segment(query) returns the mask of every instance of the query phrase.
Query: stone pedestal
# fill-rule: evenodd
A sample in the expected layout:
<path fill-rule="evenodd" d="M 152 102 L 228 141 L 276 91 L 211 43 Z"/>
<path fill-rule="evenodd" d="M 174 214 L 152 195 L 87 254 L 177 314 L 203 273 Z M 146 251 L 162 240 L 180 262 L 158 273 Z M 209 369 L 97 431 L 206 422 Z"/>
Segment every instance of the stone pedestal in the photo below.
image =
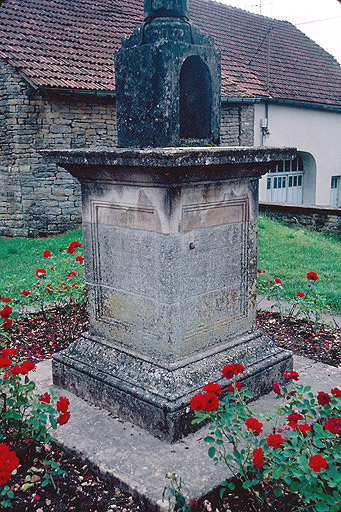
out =
<path fill-rule="evenodd" d="M 192 415 L 189 409 L 189 400 L 209 381 L 218 381 L 225 389 L 229 382 L 220 378 L 223 365 L 235 362 L 243 364 L 247 370 L 243 379 L 257 397 L 270 388 L 274 380 L 280 380 L 284 371 L 292 368 L 291 353 L 274 346 L 273 342 L 256 330 L 256 272 L 258 193 L 258 178 L 270 169 L 270 161 L 292 158 L 295 153 L 293 149 L 233 148 L 212 148 L 120 149 L 104 151 L 66 151 L 49 153 L 49 159 L 60 164 L 80 180 L 82 185 L 84 244 L 87 286 L 89 294 L 90 331 L 64 351 L 55 355 L 53 361 L 54 382 L 169 441 L 177 439 L 190 430 Z"/>

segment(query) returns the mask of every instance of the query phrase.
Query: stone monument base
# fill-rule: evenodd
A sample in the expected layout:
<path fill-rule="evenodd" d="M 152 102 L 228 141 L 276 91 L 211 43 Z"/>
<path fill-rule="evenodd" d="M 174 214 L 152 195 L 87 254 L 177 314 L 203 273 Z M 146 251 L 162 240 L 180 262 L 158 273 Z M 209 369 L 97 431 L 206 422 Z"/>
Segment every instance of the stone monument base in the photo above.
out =
<path fill-rule="evenodd" d="M 194 416 L 189 407 L 191 397 L 200 391 L 208 381 L 219 382 L 225 392 L 231 381 L 221 378 L 221 370 L 227 364 L 238 362 L 245 366 L 246 371 L 238 380 L 248 387 L 255 399 L 272 389 L 272 382 L 283 380 L 283 373 L 292 369 L 292 353 L 276 347 L 271 340 L 257 331 L 231 340 L 220 346 L 170 365 L 166 367 L 147 357 L 139 357 L 128 350 L 107 345 L 104 339 L 95 339 L 86 334 L 64 351 L 53 356 L 53 380 L 55 385 L 65 388 L 94 404 L 104 408 L 116 415 L 146 429 L 156 436 L 169 442 L 173 442 L 197 428 L 190 424 Z"/>
<path fill-rule="evenodd" d="M 230 382 L 220 378 L 223 367 L 231 363 L 240 363 L 247 369 L 242 378 L 257 398 L 271 388 L 275 380 L 280 380 L 285 370 L 292 369 L 291 353 L 276 347 L 271 340 L 256 331 L 256 319 L 258 180 L 272 166 L 271 162 L 292 158 L 295 153 L 292 149 L 199 147 L 141 149 L 116 148 L 105 151 L 65 151 L 53 154 L 53 158 L 80 180 L 82 185 L 84 254 L 86 271 L 86 287 L 89 293 L 90 331 L 63 352 L 54 356 L 53 375 L 55 383 L 170 442 L 191 432 L 193 415 L 189 407 L 191 397 L 201 391 L 206 382 L 219 382 L 226 391 Z"/>

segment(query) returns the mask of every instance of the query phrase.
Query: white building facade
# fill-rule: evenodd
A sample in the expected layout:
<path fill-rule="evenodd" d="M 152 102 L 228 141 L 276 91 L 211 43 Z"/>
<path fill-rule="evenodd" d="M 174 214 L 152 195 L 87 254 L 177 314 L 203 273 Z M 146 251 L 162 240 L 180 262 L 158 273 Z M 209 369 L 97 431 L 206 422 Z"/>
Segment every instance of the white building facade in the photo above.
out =
<path fill-rule="evenodd" d="M 341 111 L 330 108 L 321 109 L 282 104 L 260 102 L 255 104 L 254 142 L 255 146 L 286 146 L 297 147 L 299 157 L 293 162 L 281 162 L 276 168 L 261 179 L 260 184 L 260 201 L 293 204 L 298 204 L 341 207 Z"/>

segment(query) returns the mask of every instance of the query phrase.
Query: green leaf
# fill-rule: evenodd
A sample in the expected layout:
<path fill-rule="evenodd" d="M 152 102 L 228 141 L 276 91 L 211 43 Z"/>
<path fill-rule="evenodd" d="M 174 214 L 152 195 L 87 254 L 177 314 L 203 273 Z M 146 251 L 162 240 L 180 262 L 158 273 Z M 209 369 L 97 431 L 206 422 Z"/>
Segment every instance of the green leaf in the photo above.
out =
<path fill-rule="evenodd" d="M 219 491 L 219 495 L 220 499 L 222 499 L 224 494 L 226 490 L 226 487 L 222 487 Z"/>
<path fill-rule="evenodd" d="M 277 497 L 281 496 L 282 494 L 282 488 L 278 487 L 275 487 L 273 491 L 274 495 Z"/>
<path fill-rule="evenodd" d="M 53 414 L 50 414 L 49 416 L 49 420 L 51 425 L 54 430 L 55 428 L 56 430 L 57 426 L 56 420 Z"/>
<path fill-rule="evenodd" d="M 316 508 L 317 512 L 328 512 L 329 510 L 329 506 L 325 503 L 321 502 L 317 502 L 315 506 L 316 506 Z"/>
<path fill-rule="evenodd" d="M 204 439 L 204 442 L 209 443 L 214 443 L 215 441 L 215 439 L 214 438 L 210 436 L 206 436 Z"/>
<path fill-rule="evenodd" d="M 245 489 L 247 489 L 253 486 L 253 481 L 248 480 L 248 481 L 243 482 L 242 487 Z"/>
<path fill-rule="evenodd" d="M 12 507 L 12 503 L 8 500 L 4 500 L 0 502 L 0 505 L 5 508 L 10 508 Z"/>
<path fill-rule="evenodd" d="M 215 455 L 216 451 L 215 447 L 211 446 L 208 451 L 208 454 L 210 458 L 213 458 Z"/>
<path fill-rule="evenodd" d="M 233 482 L 229 482 L 227 485 L 227 486 L 230 490 L 234 490 L 235 488 L 235 484 Z"/>

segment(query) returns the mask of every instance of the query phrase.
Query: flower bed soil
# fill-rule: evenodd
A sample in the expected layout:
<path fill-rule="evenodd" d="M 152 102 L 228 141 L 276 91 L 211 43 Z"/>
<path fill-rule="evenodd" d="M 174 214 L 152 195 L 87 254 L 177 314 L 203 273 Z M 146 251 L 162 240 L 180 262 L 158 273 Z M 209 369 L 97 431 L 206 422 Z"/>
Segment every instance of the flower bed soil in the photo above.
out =
<path fill-rule="evenodd" d="M 326 364 L 338 367 L 341 365 L 341 342 L 340 331 L 335 330 L 325 326 L 315 328 L 313 323 L 298 319 L 286 318 L 281 318 L 279 313 L 275 313 L 259 311 L 257 317 L 257 326 L 279 346 L 293 351 L 295 354 L 307 357 Z"/>
<path fill-rule="evenodd" d="M 30 473 L 32 486 L 26 490 L 21 489 L 26 474 L 25 469 L 20 466 L 16 475 L 12 477 L 9 483 L 15 493 L 15 497 L 12 510 L 16 512 L 64 512 L 68 511 L 83 512 L 108 512 L 114 511 L 129 512 L 143 512 L 147 509 L 130 495 L 121 491 L 118 487 L 113 486 L 91 472 L 87 464 L 71 455 L 66 453 L 53 442 L 41 448 L 41 452 L 31 462 L 30 466 L 36 469 Z M 58 482 L 59 486 L 58 494 L 51 484 L 41 488 L 41 484 L 44 479 L 43 460 L 51 460 L 58 461 L 62 469 L 67 472 L 67 476 L 61 476 Z"/>
<path fill-rule="evenodd" d="M 34 485 L 25 491 L 20 489 L 24 483 L 25 472 L 19 468 L 17 475 L 13 476 L 9 482 L 15 493 L 14 511 L 19 512 L 62 512 L 66 511 L 87 512 L 109 512 L 113 510 L 124 512 L 149 511 L 146 507 L 127 493 L 107 482 L 99 476 L 93 474 L 87 464 L 73 456 L 64 452 L 52 442 L 35 458 L 33 464 L 39 470 L 33 474 Z M 258 328 L 273 339 L 277 345 L 291 350 L 295 353 L 330 365 L 341 366 L 341 341 L 338 333 L 326 327 L 315 330 L 313 325 L 302 320 L 282 319 L 278 313 L 259 312 L 257 319 Z M 8 332 L 12 338 L 12 345 L 20 350 L 20 360 L 28 359 L 38 362 L 51 357 L 53 353 L 66 348 L 69 343 L 65 338 L 65 324 L 63 328 L 57 316 L 52 312 L 48 318 L 38 314 L 32 314 L 26 318 L 18 318 Z M 212 510 L 238 512 L 281 512 L 290 511 L 282 501 L 277 500 L 277 504 L 259 506 L 247 491 L 237 486 L 238 492 L 234 491 L 222 502 L 215 493 L 210 498 L 215 504 Z M 61 468 L 68 472 L 68 477 L 61 477 L 58 495 L 50 484 L 43 488 L 39 485 L 42 475 L 42 461 L 46 459 L 60 461 Z M 88 329 L 88 318 L 86 312 L 81 317 L 74 336 L 76 338 L 84 331 Z M 67 322 L 68 316 L 64 315 L 63 321 Z M 194 510 L 203 510 L 202 505 Z"/>

